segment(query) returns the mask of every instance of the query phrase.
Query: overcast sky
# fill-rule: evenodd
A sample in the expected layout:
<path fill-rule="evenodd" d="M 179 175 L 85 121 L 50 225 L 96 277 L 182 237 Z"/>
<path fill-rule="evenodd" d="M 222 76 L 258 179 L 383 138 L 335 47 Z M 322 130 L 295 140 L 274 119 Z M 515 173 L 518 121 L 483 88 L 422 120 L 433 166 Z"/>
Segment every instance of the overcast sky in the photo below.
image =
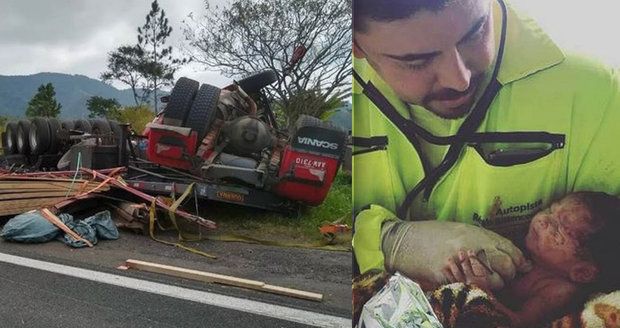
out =
<path fill-rule="evenodd" d="M 106 68 L 107 54 L 123 44 L 135 44 L 137 40 L 137 27 L 144 24 L 146 15 L 150 9 L 151 0 L 0 0 L 0 75 L 26 75 L 41 72 L 56 72 L 72 74 L 80 74 L 97 79 Z M 191 11 L 197 17 L 204 13 L 204 0 L 158 0 L 159 4 L 165 11 L 173 31 L 167 43 L 178 48 L 183 43 L 182 22 Z M 202 67 L 184 67 L 175 74 L 175 78 L 185 76 L 219 86 L 224 86 L 231 81 L 216 72 L 206 72 Z M 226 0 L 208 0 L 212 4 L 224 2 Z M 182 53 L 177 49 L 177 54 Z"/>
<path fill-rule="evenodd" d="M 134 44 L 136 40 L 136 28 L 144 24 L 144 18 L 150 8 L 150 0 L 0 0 L 0 75 L 23 75 L 41 72 L 56 72 L 85 75 L 96 79 L 106 67 L 107 53 L 124 44 Z M 568 1 L 562 0 L 511 0 L 514 5 L 532 16 L 563 46 L 594 55 L 615 66 L 620 66 L 620 39 L 614 35 L 617 28 L 617 11 L 614 6 L 617 0 Z M 204 13 L 204 0 L 159 0 L 160 5 L 166 12 L 174 31 L 170 39 L 170 44 L 178 47 L 183 42 L 181 21 L 192 11 L 197 15 Z M 175 77 L 187 76 L 203 82 L 223 86 L 231 81 L 215 72 L 206 72 L 200 67 L 185 67 Z M 212 3 L 227 0 L 208 0 Z"/>
<path fill-rule="evenodd" d="M 565 48 L 594 56 L 615 67 L 620 67 L 620 38 L 618 34 L 619 27 L 618 18 L 618 0 L 599 0 L 577 1 L 555 0 L 507 0 L 517 8 L 535 19 L 548 34 L 559 44 Z"/>

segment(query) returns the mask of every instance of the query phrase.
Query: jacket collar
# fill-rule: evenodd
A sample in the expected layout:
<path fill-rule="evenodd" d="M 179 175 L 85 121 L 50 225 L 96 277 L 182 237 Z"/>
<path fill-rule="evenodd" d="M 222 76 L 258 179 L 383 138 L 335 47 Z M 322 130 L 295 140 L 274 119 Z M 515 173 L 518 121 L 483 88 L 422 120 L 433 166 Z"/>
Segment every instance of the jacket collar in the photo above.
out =
<path fill-rule="evenodd" d="M 538 24 L 531 19 L 520 15 L 512 8 L 508 5 L 507 17 L 506 46 L 504 52 L 504 56 L 498 76 L 499 82 L 503 85 L 526 77 L 537 72 L 556 65 L 562 62 L 566 58 L 561 50 L 538 25 Z M 501 22 L 502 15 L 499 3 L 493 2 L 494 20 L 497 44 L 499 44 L 499 36 L 501 28 Z"/>

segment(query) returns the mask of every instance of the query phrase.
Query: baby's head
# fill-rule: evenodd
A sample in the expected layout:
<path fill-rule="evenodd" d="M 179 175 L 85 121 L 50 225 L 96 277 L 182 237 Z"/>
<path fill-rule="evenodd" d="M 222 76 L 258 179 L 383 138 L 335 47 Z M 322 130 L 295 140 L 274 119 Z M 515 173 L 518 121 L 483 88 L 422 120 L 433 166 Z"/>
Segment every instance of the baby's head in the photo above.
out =
<path fill-rule="evenodd" d="M 536 263 L 564 275 L 575 282 L 582 283 L 598 282 L 615 289 L 620 281 L 620 259 L 618 255 L 620 248 L 620 199 L 601 192 L 577 192 L 569 194 L 546 209 L 536 214 L 532 220 L 526 238 L 526 247 L 531 254 Z"/>

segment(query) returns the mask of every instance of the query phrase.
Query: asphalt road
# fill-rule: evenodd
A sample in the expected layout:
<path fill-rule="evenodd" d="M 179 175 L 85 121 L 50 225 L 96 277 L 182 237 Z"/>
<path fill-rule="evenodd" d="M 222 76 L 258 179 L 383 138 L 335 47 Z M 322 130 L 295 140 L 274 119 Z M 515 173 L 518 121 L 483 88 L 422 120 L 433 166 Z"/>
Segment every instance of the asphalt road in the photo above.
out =
<path fill-rule="evenodd" d="M 350 319 L 350 254 L 300 249 L 292 249 L 236 243 L 211 242 L 191 245 L 217 255 L 219 260 L 209 260 L 176 248 L 157 243 L 144 236 L 122 233 L 120 240 L 101 242 L 92 249 L 72 249 L 57 241 L 34 245 L 0 242 L 0 327 L 190 327 L 347 327 Z M 324 301 L 320 303 L 232 287 L 209 284 L 134 270 L 122 271 L 115 268 L 128 258 L 136 259 L 264 281 L 270 284 L 316 292 L 324 294 Z"/>
<path fill-rule="evenodd" d="M 179 299 L 110 285 L 10 264 L 0 263 L 0 282 L 2 289 L 0 300 L 0 327 L 162 327 L 310 327 L 310 326 L 292 322 Z"/>

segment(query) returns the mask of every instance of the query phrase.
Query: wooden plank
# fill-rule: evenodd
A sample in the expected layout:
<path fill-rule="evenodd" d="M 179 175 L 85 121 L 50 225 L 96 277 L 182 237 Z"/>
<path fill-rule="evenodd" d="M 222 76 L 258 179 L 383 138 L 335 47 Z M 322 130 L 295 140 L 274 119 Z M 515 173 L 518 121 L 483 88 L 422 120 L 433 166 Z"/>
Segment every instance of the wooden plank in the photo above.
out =
<path fill-rule="evenodd" d="M 0 181 L 38 181 L 61 182 L 73 182 L 78 183 L 78 181 L 83 182 L 83 181 L 87 181 L 89 180 L 79 179 L 74 180 L 70 178 L 47 177 L 34 177 L 14 175 L 11 175 L 7 176 L 0 176 Z"/>
<path fill-rule="evenodd" d="M 0 194 L 0 201 L 12 200 L 27 199 L 51 198 L 65 197 L 67 195 L 67 191 L 61 191 L 50 191 L 38 192 L 20 193 Z M 69 196 L 74 196 L 78 192 L 75 190 L 71 192 L 70 191 Z"/>
<path fill-rule="evenodd" d="M 25 189 L 14 188 L 10 189 L 1 189 L 3 187 L 0 187 L 0 191 L 0 195 L 4 194 L 21 193 L 29 193 L 55 191 L 61 191 L 64 189 L 57 188 L 53 188 Z"/>
<path fill-rule="evenodd" d="M 322 294 L 304 291 L 289 288 L 267 284 L 262 287 L 262 290 L 277 294 L 306 299 L 320 302 L 323 298 Z"/>
<path fill-rule="evenodd" d="M 38 208 L 54 205 L 66 199 L 63 197 L 61 198 L 50 198 L 32 199 L 22 200 L 6 201 L 0 202 L 0 216 L 4 216 L 15 215 L 19 214 L 35 209 L 40 209 Z"/>
<path fill-rule="evenodd" d="M 125 261 L 125 266 L 131 268 L 178 277 L 205 282 L 211 282 L 256 290 L 315 301 L 322 301 L 323 295 L 321 294 L 266 284 L 260 281 L 251 280 L 201 271 L 177 267 L 142 261 L 129 259 Z"/>
<path fill-rule="evenodd" d="M 66 182 L 47 182 L 43 181 L 39 182 L 35 181 L 22 182 L 16 181 L 0 181 L 0 189 L 13 189 L 11 188 L 20 189 L 29 189 L 52 188 L 67 189 L 72 188 L 76 188 L 76 186 L 82 186 L 87 181 L 79 181 L 79 180 L 74 183 Z M 99 183 L 94 181 L 89 181 L 87 184 L 88 187 L 93 188 L 99 185 Z"/>

